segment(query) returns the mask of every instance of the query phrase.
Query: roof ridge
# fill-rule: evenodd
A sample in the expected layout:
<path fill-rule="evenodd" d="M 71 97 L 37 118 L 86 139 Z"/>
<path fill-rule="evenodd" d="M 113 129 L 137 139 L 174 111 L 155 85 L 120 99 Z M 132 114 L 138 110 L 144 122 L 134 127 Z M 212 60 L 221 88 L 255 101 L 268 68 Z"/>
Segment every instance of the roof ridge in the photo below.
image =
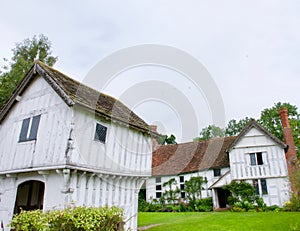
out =
<path fill-rule="evenodd" d="M 83 86 L 89 89 L 99 93 L 102 95 L 112 98 L 123 104 L 123 103 L 114 97 L 106 93 L 101 92 L 98 90 L 89 85 L 83 83 L 75 79 L 74 79 L 67 75 L 57 69 L 47 65 L 39 60 L 34 61 L 39 65 L 42 66 L 43 69 L 47 69 L 45 70 L 49 75 L 52 75 L 48 72 L 47 68 L 58 73 L 66 78 L 70 79 L 71 80 L 79 85 Z"/>
<path fill-rule="evenodd" d="M 7 102 L 1 110 L 0 117 L 0 123 L 16 101 L 17 95 L 24 91 L 35 77 L 37 73 L 48 82 L 48 83 L 64 101 L 69 107 L 77 104 L 82 106 L 89 110 L 93 110 L 98 115 L 133 128 L 147 134 L 153 134 L 150 129 L 150 126 L 142 119 L 124 104 L 117 99 L 105 93 L 103 93 L 70 77 L 54 68 L 47 65 L 39 60 L 35 60 L 34 64 L 27 73 Z"/>

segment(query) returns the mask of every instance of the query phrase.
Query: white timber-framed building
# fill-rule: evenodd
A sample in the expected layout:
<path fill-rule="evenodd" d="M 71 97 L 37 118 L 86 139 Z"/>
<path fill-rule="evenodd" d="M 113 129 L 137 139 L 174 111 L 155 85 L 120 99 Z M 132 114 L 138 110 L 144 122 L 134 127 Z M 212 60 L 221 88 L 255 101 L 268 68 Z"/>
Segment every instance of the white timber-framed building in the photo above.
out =
<path fill-rule="evenodd" d="M 177 181 L 177 185 L 173 185 L 174 190 L 177 186 L 180 190 L 180 201 L 185 200 L 184 182 L 195 176 L 201 176 L 207 180 L 201 191 L 202 198 L 212 197 L 214 209 L 228 208 L 227 199 L 230 193 L 222 188 L 234 181 L 246 181 L 254 186 L 258 195 L 263 199 L 267 206 L 276 205 L 282 207 L 285 202 L 289 200 L 292 192 L 289 178 L 288 163 L 286 153 L 290 147 L 271 134 L 259 124 L 255 120 L 251 119 L 247 125 L 238 136 L 231 137 L 215 138 L 204 141 L 159 146 L 153 151 L 152 173 L 152 177 L 146 181 L 146 197 L 147 201 L 160 198 L 165 190 L 162 185 L 173 177 Z"/>
<path fill-rule="evenodd" d="M 10 230 L 7 226 L 13 215 L 22 209 L 29 210 L 35 209 L 50 210 L 56 208 L 63 208 L 71 204 L 79 206 L 117 206 L 124 209 L 126 222 L 125 227 L 133 230 L 137 230 L 137 216 L 138 192 L 146 177 L 151 176 L 152 150 L 151 133 L 149 127 L 145 122 L 118 100 L 79 83 L 56 70 L 37 60 L 30 70 L 15 90 L 13 94 L 1 110 L 0 115 L 0 219 L 6 230 Z"/>

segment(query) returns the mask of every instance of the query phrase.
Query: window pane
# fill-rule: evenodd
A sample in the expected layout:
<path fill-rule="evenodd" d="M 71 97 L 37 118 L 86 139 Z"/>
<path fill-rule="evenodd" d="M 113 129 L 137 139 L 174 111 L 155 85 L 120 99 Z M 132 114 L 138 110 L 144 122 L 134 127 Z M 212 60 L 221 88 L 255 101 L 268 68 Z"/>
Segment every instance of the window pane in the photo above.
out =
<path fill-rule="evenodd" d="M 259 191 L 258 180 L 256 179 L 254 180 L 253 181 L 253 186 L 255 189 L 257 195 L 259 195 Z"/>
<path fill-rule="evenodd" d="M 180 176 L 180 182 L 184 182 L 184 176 Z"/>
<path fill-rule="evenodd" d="M 156 183 L 161 183 L 161 177 L 157 177 L 156 179 Z"/>
<path fill-rule="evenodd" d="M 180 186 L 180 190 L 184 190 L 184 186 L 186 185 L 182 184 Z"/>
<path fill-rule="evenodd" d="M 34 116 L 32 122 L 31 128 L 30 131 L 29 140 L 33 140 L 37 138 L 37 133 L 40 119 L 40 115 L 36 116 Z"/>
<path fill-rule="evenodd" d="M 257 154 L 257 164 L 259 165 L 263 165 L 262 153 L 260 152 L 255 154 Z"/>
<path fill-rule="evenodd" d="M 95 140 L 98 140 L 104 143 L 105 143 L 106 139 L 107 128 L 106 127 L 102 125 L 97 123 L 96 127 L 95 136 Z"/>
<path fill-rule="evenodd" d="M 250 161 L 251 165 L 256 165 L 256 157 L 255 153 L 250 153 Z"/>
<path fill-rule="evenodd" d="M 181 198 L 185 198 L 185 192 L 181 192 Z"/>
<path fill-rule="evenodd" d="M 158 191 L 162 190 L 162 186 L 160 185 L 156 185 L 156 190 L 160 190 Z"/>
<path fill-rule="evenodd" d="M 162 192 L 156 192 L 156 198 L 160 198 L 162 194 L 160 193 Z"/>
<path fill-rule="evenodd" d="M 265 179 L 261 179 L 261 182 L 262 194 L 268 194 L 266 180 Z"/>
<path fill-rule="evenodd" d="M 22 123 L 22 126 L 20 134 L 19 141 L 26 141 L 27 139 L 28 128 L 29 126 L 30 118 L 26 118 L 28 119 L 24 119 Z"/>
<path fill-rule="evenodd" d="M 221 170 L 219 169 L 215 169 L 213 170 L 214 172 L 214 177 L 220 176 L 221 174 Z"/>

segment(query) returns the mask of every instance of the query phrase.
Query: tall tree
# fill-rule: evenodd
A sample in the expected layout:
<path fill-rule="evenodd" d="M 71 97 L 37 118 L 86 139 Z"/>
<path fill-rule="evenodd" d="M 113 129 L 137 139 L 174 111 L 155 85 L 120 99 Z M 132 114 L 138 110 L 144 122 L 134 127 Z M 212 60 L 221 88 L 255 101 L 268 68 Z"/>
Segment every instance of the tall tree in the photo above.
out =
<path fill-rule="evenodd" d="M 195 203 L 197 199 L 201 199 L 202 195 L 201 196 L 202 186 L 205 183 L 207 183 L 207 179 L 199 176 L 197 177 L 192 177 L 187 181 L 185 181 L 185 192 L 187 193 L 187 197 L 190 203 Z"/>
<path fill-rule="evenodd" d="M 31 39 L 27 38 L 20 43 L 17 43 L 15 48 L 12 49 L 13 55 L 10 62 L 4 58 L 7 64 L 2 67 L 0 78 L 0 109 L 10 96 L 17 85 L 23 78 L 33 64 L 36 58 L 50 66 L 53 66 L 58 58 L 51 55 L 51 43 L 46 36 L 42 34 L 38 36 L 34 35 Z"/>
<path fill-rule="evenodd" d="M 224 129 L 221 128 L 215 125 L 209 125 L 201 130 L 200 135 L 199 137 L 194 138 L 194 141 L 209 140 L 207 139 L 218 137 L 224 137 L 225 133 Z"/>
<path fill-rule="evenodd" d="M 285 103 L 277 102 L 279 103 L 275 103 L 273 107 L 264 109 L 261 113 L 260 119 L 259 120 L 260 124 L 264 127 L 272 134 L 283 141 L 284 141 L 282 125 L 281 126 L 280 116 L 278 110 L 283 107 L 286 107 L 288 110 L 288 116 L 292 130 L 296 148 L 297 152 L 298 160 L 300 157 L 300 139 L 299 141 L 300 135 L 300 115 L 297 110 L 298 110 L 297 106 L 293 105 L 289 103 Z"/>
<path fill-rule="evenodd" d="M 234 136 L 239 134 L 247 124 L 250 120 L 250 118 L 249 117 L 245 117 L 245 118 L 238 121 L 234 119 L 233 119 L 229 121 L 227 126 L 225 130 L 225 136 Z"/>
<path fill-rule="evenodd" d="M 171 178 L 171 179 L 163 184 L 163 186 L 165 189 L 164 194 L 163 192 L 163 197 L 169 202 L 167 203 L 171 203 L 175 204 L 178 201 L 179 197 L 180 189 L 175 185 L 177 185 L 177 182 L 175 178 Z M 174 186 L 176 186 L 176 187 L 174 190 Z"/>

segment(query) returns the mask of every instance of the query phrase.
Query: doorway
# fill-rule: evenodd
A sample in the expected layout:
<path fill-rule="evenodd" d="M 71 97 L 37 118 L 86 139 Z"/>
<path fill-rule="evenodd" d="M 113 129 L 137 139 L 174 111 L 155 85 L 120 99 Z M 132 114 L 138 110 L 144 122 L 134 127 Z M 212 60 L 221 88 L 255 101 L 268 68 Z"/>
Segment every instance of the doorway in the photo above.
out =
<path fill-rule="evenodd" d="M 43 209 L 44 193 L 45 186 L 43 182 L 39 181 L 35 181 L 33 180 L 31 181 L 27 181 L 23 183 L 18 186 L 16 200 L 14 210 L 14 214 L 18 214 L 22 210 L 30 210 Z"/>
<path fill-rule="evenodd" d="M 226 208 L 226 206 L 228 203 L 228 197 L 230 194 L 230 192 L 229 191 L 222 188 L 218 188 L 216 189 L 217 191 L 217 195 L 219 204 L 219 208 Z"/>

